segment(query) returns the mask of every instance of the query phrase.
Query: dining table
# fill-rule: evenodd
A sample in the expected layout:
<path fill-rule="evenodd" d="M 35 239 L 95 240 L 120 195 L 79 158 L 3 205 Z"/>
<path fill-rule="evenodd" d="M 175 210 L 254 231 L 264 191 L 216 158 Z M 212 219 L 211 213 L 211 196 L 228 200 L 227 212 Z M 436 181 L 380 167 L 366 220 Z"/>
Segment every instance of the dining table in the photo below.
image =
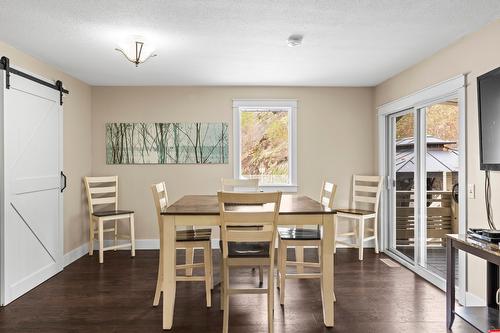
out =
<path fill-rule="evenodd" d="M 162 257 L 163 277 L 162 288 L 163 294 L 162 325 L 164 330 L 170 330 L 173 326 L 176 291 L 176 227 L 220 226 L 218 195 L 185 195 L 161 212 L 162 234 L 161 259 Z M 335 235 L 334 220 L 335 210 L 328 208 L 315 200 L 303 195 L 295 195 L 283 194 L 281 201 L 278 222 L 281 226 L 321 225 L 323 229 L 323 235 L 321 245 L 320 263 L 322 276 L 321 281 L 321 295 L 324 325 L 328 327 L 334 327 L 334 239 Z M 234 205 L 230 209 L 238 211 L 260 209 L 257 207 L 251 207 Z"/>

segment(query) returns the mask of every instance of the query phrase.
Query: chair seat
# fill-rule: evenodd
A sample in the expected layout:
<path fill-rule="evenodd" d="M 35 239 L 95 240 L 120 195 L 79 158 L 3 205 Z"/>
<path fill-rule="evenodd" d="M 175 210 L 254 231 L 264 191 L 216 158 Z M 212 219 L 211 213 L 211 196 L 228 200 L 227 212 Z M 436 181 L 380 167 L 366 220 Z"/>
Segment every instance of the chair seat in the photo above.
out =
<path fill-rule="evenodd" d="M 294 228 L 278 228 L 278 232 L 281 240 L 321 240 L 321 234 L 320 230 L 316 229 Z"/>
<path fill-rule="evenodd" d="M 337 209 L 337 213 L 342 213 L 347 214 L 364 216 L 367 215 L 373 215 L 377 212 L 374 211 L 358 209 Z"/>
<path fill-rule="evenodd" d="M 106 211 L 94 212 L 92 215 L 96 217 L 105 217 L 119 215 L 131 214 L 135 212 L 134 211 L 128 210 L 112 210 L 110 211 Z"/>
<path fill-rule="evenodd" d="M 178 242 L 199 241 L 209 241 L 211 238 L 211 234 L 212 230 L 210 229 L 197 229 L 195 230 L 178 230 L 176 233 L 176 241 Z"/>
<path fill-rule="evenodd" d="M 228 258 L 269 258 L 269 242 L 247 242 L 243 243 L 239 242 L 228 242 Z M 220 242 L 220 248 L 223 248 L 221 240 Z"/>

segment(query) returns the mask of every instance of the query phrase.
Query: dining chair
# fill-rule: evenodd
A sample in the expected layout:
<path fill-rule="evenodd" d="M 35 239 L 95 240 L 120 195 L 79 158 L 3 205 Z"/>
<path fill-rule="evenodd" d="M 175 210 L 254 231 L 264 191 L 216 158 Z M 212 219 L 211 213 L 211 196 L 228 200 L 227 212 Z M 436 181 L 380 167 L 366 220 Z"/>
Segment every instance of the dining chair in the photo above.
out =
<path fill-rule="evenodd" d="M 352 207 L 348 209 L 337 209 L 337 213 L 334 217 L 334 229 L 335 233 L 334 240 L 334 254 L 336 250 L 337 243 L 342 244 L 359 249 L 359 260 L 363 260 L 363 248 L 365 241 L 374 240 L 375 246 L 375 253 L 379 253 L 378 242 L 378 227 L 377 223 L 378 217 L 378 209 L 382 184 L 382 178 L 379 176 L 370 176 L 354 175 L 352 182 Z M 337 234 L 338 225 L 340 221 L 354 222 L 354 227 L 353 231 Z M 353 240 L 354 242 L 339 241 L 338 236 L 344 236 Z M 373 220 L 373 228 L 366 227 L 365 224 L 368 220 Z M 365 237 L 365 231 L 372 232 L 372 236 Z"/>
<path fill-rule="evenodd" d="M 218 197 L 220 214 L 223 258 L 222 291 L 221 297 L 223 306 L 223 333 L 228 333 L 229 315 L 229 296 L 240 294 L 267 294 L 268 304 L 268 332 L 273 333 L 274 299 L 274 262 L 276 231 L 282 192 L 260 193 L 248 193 L 218 192 Z M 240 266 L 268 266 L 268 281 L 267 288 L 231 288 L 229 280 L 230 268 Z M 255 205 L 262 205 L 262 209 L 254 209 Z"/>
<path fill-rule="evenodd" d="M 188 252 L 194 253 L 194 249 L 199 248 L 203 249 L 203 263 L 193 263 L 186 256 L 186 264 L 176 264 L 176 270 L 183 270 L 187 273 L 182 276 L 176 276 L 176 281 L 182 281 L 205 282 L 206 301 L 207 307 L 211 307 L 211 291 L 213 288 L 213 273 L 212 260 L 211 237 L 211 229 L 192 229 L 188 230 L 176 230 L 176 249 L 184 249 L 187 255 Z M 163 236 L 163 228 L 161 212 L 168 207 L 168 196 L 165 182 L 161 182 L 151 186 L 156 210 L 160 237 L 160 248 L 164 247 Z M 163 271 L 163 259 L 160 251 L 157 283 L 153 302 L 153 306 L 158 306 L 162 291 Z M 193 276 L 187 272 L 194 268 L 204 268 L 204 275 L 200 276 Z"/>
<path fill-rule="evenodd" d="M 310 267 L 321 268 L 320 262 L 321 244 L 321 229 L 319 225 L 316 229 L 310 229 L 302 227 L 282 227 L 278 228 L 278 268 L 277 273 L 280 298 L 280 304 L 283 305 L 285 297 L 285 285 L 286 279 L 302 279 L 321 278 L 322 273 L 304 273 L 304 267 Z M 323 206 L 332 209 L 337 187 L 337 185 L 324 180 L 320 194 L 320 201 Z M 304 246 L 313 246 L 318 248 L 318 262 L 305 262 L 303 253 Z M 287 254 L 288 247 L 295 247 L 296 256 L 295 261 L 288 261 Z M 296 266 L 296 273 L 287 273 L 287 266 Z"/>
<path fill-rule="evenodd" d="M 221 178 L 221 191 L 244 192 L 260 192 L 259 183 L 259 179 L 241 179 L 225 178 Z M 259 266 L 259 283 L 262 284 L 263 282 L 263 268 Z M 252 268 L 252 271 L 255 271 L 255 268 Z M 222 259 L 221 262 L 222 265 Z"/>
<path fill-rule="evenodd" d="M 94 246 L 93 246 L 95 234 L 98 234 L 99 248 L 99 262 L 103 264 L 104 258 L 104 251 L 112 250 L 116 250 L 120 248 L 130 247 L 132 257 L 135 257 L 135 246 L 134 211 L 128 210 L 118 210 L 118 176 L 109 176 L 107 177 L 84 177 L 84 180 L 88 202 L 89 220 L 89 255 L 93 255 Z M 129 219 L 130 231 L 129 235 L 118 234 L 118 221 L 124 219 Z M 104 233 L 113 232 L 114 236 L 113 246 L 104 247 Z M 123 244 L 117 244 L 119 237 L 129 239 L 130 242 Z M 109 228 L 104 229 L 104 222 L 114 221 L 114 226 Z M 97 229 L 94 228 L 97 224 Z"/>
<path fill-rule="evenodd" d="M 225 178 L 221 178 L 221 191 L 246 192 L 259 192 L 259 179 L 239 179 Z"/>

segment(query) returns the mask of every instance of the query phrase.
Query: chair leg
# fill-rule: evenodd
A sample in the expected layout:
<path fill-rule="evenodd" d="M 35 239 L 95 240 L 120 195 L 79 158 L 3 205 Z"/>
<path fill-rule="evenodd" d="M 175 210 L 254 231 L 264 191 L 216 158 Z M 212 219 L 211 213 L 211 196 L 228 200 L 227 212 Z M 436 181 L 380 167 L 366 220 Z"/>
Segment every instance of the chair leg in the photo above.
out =
<path fill-rule="evenodd" d="M 378 233 L 377 218 L 375 218 L 374 221 L 374 235 L 375 249 L 375 253 L 379 253 L 378 235 Z"/>
<path fill-rule="evenodd" d="M 334 214 L 333 219 L 333 229 L 334 233 L 333 238 L 333 252 L 335 255 L 336 251 L 336 244 L 338 228 L 337 227 L 338 219 L 337 214 Z"/>
<path fill-rule="evenodd" d="M 92 217 L 89 222 L 89 228 L 90 232 L 89 235 L 89 247 L 88 245 L 89 251 L 89 255 L 91 256 L 93 255 L 94 245 L 94 222 Z"/>
<path fill-rule="evenodd" d="M 268 272 L 268 306 L 268 331 L 269 333 L 273 333 L 273 329 L 274 309 L 274 256 L 271 256 L 271 259 Z"/>
<path fill-rule="evenodd" d="M 215 289 L 214 288 L 214 284 L 213 271 L 214 271 L 213 266 L 213 254 L 211 244 L 211 240 L 210 240 L 208 245 L 209 251 L 209 262 L 210 272 L 211 290 Z"/>
<path fill-rule="evenodd" d="M 103 259 L 104 252 L 103 248 L 104 248 L 103 229 L 103 221 L 102 219 L 98 219 L 98 228 L 99 246 L 99 263 L 103 264 L 104 257 Z"/>
<path fill-rule="evenodd" d="M 211 288 L 212 290 L 211 274 L 210 257 L 211 255 L 210 246 L 207 241 L 207 244 L 203 247 L 204 263 L 204 276 L 205 280 L 206 298 L 207 308 L 211 308 Z"/>
<path fill-rule="evenodd" d="M 259 268 L 259 285 L 262 286 L 263 282 L 263 271 L 264 269 L 262 265 L 260 265 Z"/>
<path fill-rule="evenodd" d="M 278 290 L 280 287 L 279 279 L 280 277 L 281 257 L 281 250 L 280 252 L 281 246 L 282 246 L 280 237 L 278 235 L 277 246 L 278 244 L 277 259 L 277 265 L 276 269 L 277 275 L 277 283 L 276 283 Z"/>
<path fill-rule="evenodd" d="M 134 257 L 135 257 L 135 227 L 134 214 L 131 214 L 129 219 L 130 223 L 130 232 L 131 250 L 131 256 Z"/>
<path fill-rule="evenodd" d="M 186 248 L 185 253 L 185 261 L 186 265 L 193 264 L 194 260 L 194 249 L 192 248 Z M 186 276 L 192 276 L 193 270 L 192 268 L 187 268 L 185 271 Z"/>
<path fill-rule="evenodd" d="M 158 269 L 158 273 L 157 282 L 154 299 L 153 304 L 153 306 L 158 306 L 159 304 L 160 299 L 162 290 L 162 262 L 161 249 L 160 251 L 160 255 Z"/>
<path fill-rule="evenodd" d="M 223 287 L 225 291 L 224 292 L 223 303 L 224 303 L 223 324 L 223 333 L 228 333 L 229 315 L 229 294 L 227 291 L 229 288 L 229 268 L 227 264 L 223 258 L 224 283 Z"/>
<path fill-rule="evenodd" d="M 363 260 L 364 240 L 364 226 L 365 222 L 363 218 L 362 218 L 358 220 L 358 236 L 359 256 L 359 260 L 361 261 Z"/>
<path fill-rule="evenodd" d="M 287 250 L 287 246 L 285 242 L 280 241 L 279 249 L 278 250 L 280 254 L 279 267 L 279 272 L 278 276 L 279 280 L 280 302 L 281 305 L 284 305 L 285 295 L 285 290 L 286 272 Z"/>
<path fill-rule="evenodd" d="M 318 264 L 322 265 L 321 264 L 322 261 L 320 260 L 322 259 L 321 256 L 321 245 L 318 245 L 317 249 L 318 253 Z"/>
<path fill-rule="evenodd" d="M 220 286 L 220 310 L 224 311 L 224 304 L 225 296 L 224 292 L 225 284 L 224 273 L 225 275 L 224 268 L 224 259 L 222 254 L 222 250 L 221 248 L 220 263 L 220 277 L 221 281 Z"/>
<path fill-rule="evenodd" d="M 295 246 L 295 250 L 296 262 L 304 263 L 304 247 L 302 246 Z M 304 268 L 303 264 L 298 264 L 297 263 L 296 268 L 297 273 L 304 273 Z"/>
<path fill-rule="evenodd" d="M 114 222 L 114 241 L 113 243 L 115 247 L 117 244 L 117 240 L 118 230 L 117 232 L 118 226 L 118 222 L 116 219 Z M 115 251 L 117 251 L 116 247 L 114 250 Z"/>

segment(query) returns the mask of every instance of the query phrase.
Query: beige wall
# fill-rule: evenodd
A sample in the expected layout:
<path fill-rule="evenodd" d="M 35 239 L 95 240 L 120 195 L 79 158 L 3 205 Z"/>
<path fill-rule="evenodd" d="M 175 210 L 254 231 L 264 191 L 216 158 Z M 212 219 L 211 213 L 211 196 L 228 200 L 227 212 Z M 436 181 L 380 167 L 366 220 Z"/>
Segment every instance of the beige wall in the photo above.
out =
<path fill-rule="evenodd" d="M 90 173 L 91 167 L 90 137 L 91 129 L 91 90 L 90 86 L 66 74 L 51 66 L 45 64 L 22 52 L 0 41 L 0 56 L 10 57 L 11 65 L 20 67 L 36 74 L 41 75 L 50 80 L 62 80 L 65 88 L 71 92 L 64 99 L 64 171 L 68 178 L 68 187 L 64 193 L 64 252 L 66 253 L 82 245 L 87 239 L 88 218 L 82 189 L 82 176 Z"/>
<path fill-rule="evenodd" d="M 440 82 L 458 75 L 467 73 L 467 108 L 466 112 L 467 122 L 467 183 L 476 185 L 476 199 L 468 199 L 468 227 L 487 227 L 483 190 L 484 174 L 479 168 L 478 113 L 477 104 L 476 77 L 500 65 L 500 44 L 498 40 L 500 36 L 500 20 L 496 22 L 444 49 L 429 58 L 379 85 L 375 88 L 374 103 L 375 107 L 407 95 L 431 85 Z M 468 275 L 469 281 L 469 290 L 484 299 L 485 295 L 484 264 L 472 258 Z M 497 218 L 497 226 L 500 227 L 500 200 L 500 174 L 493 172 L 492 177 L 492 198 L 494 214 Z M 375 141 L 377 137 L 376 123 L 374 115 Z"/>
<path fill-rule="evenodd" d="M 186 194 L 213 194 L 218 190 L 221 177 L 232 177 L 232 164 L 216 165 L 105 165 L 105 122 L 164 122 L 223 121 L 230 123 L 230 161 L 232 161 L 232 99 L 259 99 L 282 98 L 298 100 L 298 183 L 300 193 L 318 198 L 322 179 L 327 177 L 338 183 L 339 187 L 335 205 L 347 206 L 350 187 L 351 174 L 356 173 L 372 174 L 373 170 L 373 157 L 372 88 L 302 88 L 280 87 L 92 87 L 92 174 L 97 175 L 118 175 L 120 179 L 121 206 L 136 210 L 136 233 L 138 239 L 154 239 L 158 238 L 150 185 L 161 180 L 166 180 L 171 203 Z"/>

